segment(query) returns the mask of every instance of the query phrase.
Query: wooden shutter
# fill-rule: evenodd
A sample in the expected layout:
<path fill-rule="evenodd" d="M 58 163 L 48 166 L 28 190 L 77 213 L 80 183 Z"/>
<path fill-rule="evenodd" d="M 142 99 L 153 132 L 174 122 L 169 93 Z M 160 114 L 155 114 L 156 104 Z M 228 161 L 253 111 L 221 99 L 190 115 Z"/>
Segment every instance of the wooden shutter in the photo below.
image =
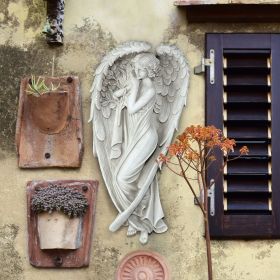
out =
<path fill-rule="evenodd" d="M 237 149 L 246 144 L 250 151 L 249 155 L 229 163 L 223 174 L 216 179 L 215 188 L 215 215 L 209 216 L 210 222 L 210 233 L 212 238 L 280 238 L 280 34 L 206 34 L 206 42 L 205 55 L 209 58 L 210 52 L 214 50 L 215 60 L 215 76 L 214 83 L 210 84 L 210 70 L 207 66 L 206 75 L 206 125 L 214 125 L 222 130 L 227 137 L 237 139 Z M 217 162 L 209 170 L 207 174 L 207 180 L 215 179 L 223 157 L 219 152 Z"/>

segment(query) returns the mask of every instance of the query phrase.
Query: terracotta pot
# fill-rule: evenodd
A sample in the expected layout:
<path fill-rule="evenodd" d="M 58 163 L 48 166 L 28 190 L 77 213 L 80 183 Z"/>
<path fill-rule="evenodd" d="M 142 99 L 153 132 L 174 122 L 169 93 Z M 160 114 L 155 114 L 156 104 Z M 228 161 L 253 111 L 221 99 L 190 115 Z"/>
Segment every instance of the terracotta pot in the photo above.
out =
<path fill-rule="evenodd" d="M 63 130 L 66 126 L 69 120 L 69 116 L 70 112 L 69 107 L 69 97 L 68 92 L 64 91 L 56 91 L 52 92 L 48 92 L 38 97 L 32 95 L 28 95 L 28 100 L 29 110 L 32 120 L 41 132 L 48 134 L 54 134 L 58 133 Z"/>
<path fill-rule="evenodd" d="M 70 218 L 64 214 L 60 212 L 54 212 L 50 214 L 48 213 L 42 213 L 38 214 L 37 224 L 40 243 L 40 249 L 77 249 L 81 246 L 81 242 L 82 218 Z"/>

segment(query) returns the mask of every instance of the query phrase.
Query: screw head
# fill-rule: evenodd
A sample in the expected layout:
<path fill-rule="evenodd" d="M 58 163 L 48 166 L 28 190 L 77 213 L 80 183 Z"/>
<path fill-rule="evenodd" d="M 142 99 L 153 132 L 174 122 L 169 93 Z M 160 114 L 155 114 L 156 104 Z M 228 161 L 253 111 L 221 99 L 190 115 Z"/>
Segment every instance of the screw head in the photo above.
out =
<path fill-rule="evenodd" d="M 82 190 L 85 192 L 89 191 L 88 190 L 88 186 L 84 185 L 83 187 L 82 185 Z"/>
<path fill-rule="evenodd" d="M 51 157 L 50 153 L 45 153 L 45 158 L 48 159 Z"/>
<path fill-rule="evenodd" d="M 67 82 L 70 83 L 73 81 L 73 78 L 69 76 L 68 78 L 67 76 Z"/>
<path fill-rule="evenodd" d="M 62 265 L 63 264 L 63 260 L 62 257 L 58 256 L 55 256 L 53 259 L 53 261 L 55 265 L 56 267 L 57 265 L 57 267 Z"/>

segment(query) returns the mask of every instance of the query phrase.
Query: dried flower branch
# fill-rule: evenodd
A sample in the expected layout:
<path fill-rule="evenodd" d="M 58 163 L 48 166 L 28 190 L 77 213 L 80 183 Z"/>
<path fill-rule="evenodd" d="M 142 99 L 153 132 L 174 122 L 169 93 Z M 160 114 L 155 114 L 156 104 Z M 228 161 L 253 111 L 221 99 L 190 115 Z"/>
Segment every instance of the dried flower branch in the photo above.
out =
<path fill-rule="evenodd" d="M 178 135 L 174 143 L 169 146 L 167 157 L 161 153 L 157 161 L 166 164 L 167 168 L 175 174 L 183 178 L 190 189 L 203 214 L 205 227 L 208 268 L 208 279 L 212 280 L 212 265 L 208 214 L 208 192 L 210 188 L 222 173 L 228 161 L 235 160 L 244 155 L 247 155 L 249 151 L 247 147 L 243 146 L 239 151 L 239 155 L 230 159 L 229 158 L 230 153 L 234 151 L 236 144 L 235 140 L 227 138 L 222 134 L 222 131 L 213 126 L 209 126 L 203 127 L 199 125 L 195 126 L 193 125 L 186 128 L 182 134 Z M 217 161 L 216 154 L 217 151 L 222 151 L 224 158 L 223 163 L 217 171 L 216 178 L 210 182 L 207 182 L 206 177 L 206 172 L 213 162 Z M 191 178 L 187 175 L 190 171 L 196 173 L 196 178 Z M 194 191 L 198 186 L 199 192 Z"/>

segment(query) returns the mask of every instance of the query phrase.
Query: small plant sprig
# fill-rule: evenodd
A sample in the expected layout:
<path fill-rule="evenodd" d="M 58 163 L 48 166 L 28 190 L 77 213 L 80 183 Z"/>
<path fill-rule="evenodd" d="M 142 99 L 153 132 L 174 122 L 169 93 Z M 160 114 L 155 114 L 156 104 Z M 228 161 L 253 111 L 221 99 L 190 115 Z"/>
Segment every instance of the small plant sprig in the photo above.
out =
<path fill-rule="evenodd" d="M 63 212 L 63 213 L 71 218 L 76 217 L 80 217 L 84 215 L 88 206 L 88 203 L 85 195 L 76 190 L 69 188 L 64 187 L 50 184 L 48 187 L 42 188 L 36 191 L 32 198 L 31 205 L 32 209 L 35 213 L 39 213 L 46 212 L 51 213 L 55 211 Z"/>
<path fill-rule="evenodd" d="M 203 127 L 198 125 L 196 126 L 193 125 L 186 128 L 184 132 L 177 137 L 174 143 L 169 146 L 167 156 L 161 154 L 158 160 L 160 163 L 164 163 L 171 172 L 183 178 L 186 184 L 192 193 L 203 215 L 204 221 L 207 253 L 208 275 L 209 280 L 213 280 L 212 271 L 211 246 L 210 241 L 209 223 L 208 214 L 208 193 L 218 176 L 222 174 L 225 167 L 229 161 L 236 160 L 242 156 L 247 155 L 249 151 L 246 146 L 241 147 L 237 156 L 229 158 L 230 154 L 234 151 L 236 144 L 235 140 L 227 138 L 223 135 L 222 131 L 213 126 L 209 126 Z M 216 156 L 219 152 L 223 154 L 223 161 L 219 164 L 217 161 L 217 171 L 216 178 L 208 182 L 206 177 L 206 173 L 210 166 L 217 160 Z"/>
<path fill-rule="evenodd" d="M 31 78 L 30 82 L 28 84 L 28 90 L 26 90 L 26 92 L 28 95 L 32 95 L 38 97 L 49 92 L 55 91 L 59 88 L 60 84 L 59 84 L 56 86 L 54 86 L 52 82 L 50 85 L 50 87 L 49 87 L 45 84 L 45 80 L 44 78 L 39 76 L 36 80 L 36 77 L 32 75 Z"/>

